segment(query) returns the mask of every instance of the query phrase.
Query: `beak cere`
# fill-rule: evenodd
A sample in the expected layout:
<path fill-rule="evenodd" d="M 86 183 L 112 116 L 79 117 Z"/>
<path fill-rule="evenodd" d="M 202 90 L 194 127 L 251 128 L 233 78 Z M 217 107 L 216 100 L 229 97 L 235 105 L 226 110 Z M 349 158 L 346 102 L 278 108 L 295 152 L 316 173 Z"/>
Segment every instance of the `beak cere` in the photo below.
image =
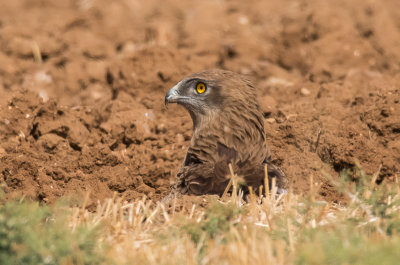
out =
<path fill-rule="evenodd" d="M 168 104 L 169 103 L 177 103 L 180 97 L 180 96 L 178 92 L 179 83 L 176 85 L 168 91 L 165 97 L 165 105 L 167 108 Z"/>

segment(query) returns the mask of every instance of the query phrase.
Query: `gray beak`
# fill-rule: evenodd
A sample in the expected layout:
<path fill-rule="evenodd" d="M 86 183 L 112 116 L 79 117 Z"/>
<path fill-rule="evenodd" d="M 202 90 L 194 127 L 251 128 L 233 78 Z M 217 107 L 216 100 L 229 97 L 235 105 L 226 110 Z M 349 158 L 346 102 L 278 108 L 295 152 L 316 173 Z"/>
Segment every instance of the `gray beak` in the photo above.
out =
<path fill-rule="evenodd" d="M 168 104 L 169 103 L 177 103 L 178 101 L 181 97 L 179 94 L 179 83 L 176 85 L 168 91 L 165 97 L 165 105 L 167 108 Z"/>

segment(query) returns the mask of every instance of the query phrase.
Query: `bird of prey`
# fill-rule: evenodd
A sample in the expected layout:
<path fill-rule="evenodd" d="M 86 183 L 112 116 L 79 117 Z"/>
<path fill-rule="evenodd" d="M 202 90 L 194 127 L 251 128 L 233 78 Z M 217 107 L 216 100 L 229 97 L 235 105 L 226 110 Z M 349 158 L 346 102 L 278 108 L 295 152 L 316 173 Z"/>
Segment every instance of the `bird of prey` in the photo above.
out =
<path fill-rule="evenodd" d="M 288 181 L 281 169 L 271 163 L 271 158 L 265 135 L 263 114 L 257 101 L 256 89 L 250 82 L 242 76 L 231 71 L 219 70 L 208 70 L 190 75 L 183 79 L 167 92 L 165 99 L 166 106 L 170 103 L 176 103 L 182 105 L 189 113 L 193 122 L 193 135 L 181 168 L 177 175 L 178 181 L 176 186 L 181 193 L 197 195 L 208 194 L 217 194 L 222 195 L 229 181 L 230 176 L 229 165 L 231 163 L 235 173 L 242 178 L 247 186 L 252 186 L 255 191 L 264 184 L 265 174 L 265 165 L 267 163 L 269 182 L 275 177 L 279 193 L 285 192 Z"/>

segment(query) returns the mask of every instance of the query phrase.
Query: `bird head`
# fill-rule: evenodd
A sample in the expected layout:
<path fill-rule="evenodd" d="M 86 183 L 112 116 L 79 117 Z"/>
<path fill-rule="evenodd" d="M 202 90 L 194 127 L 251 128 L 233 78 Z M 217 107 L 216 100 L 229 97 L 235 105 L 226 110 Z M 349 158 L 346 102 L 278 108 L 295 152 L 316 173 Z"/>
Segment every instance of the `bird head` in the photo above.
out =
<path fill-rule="evenodd" d="M 168 103 L 175 103 L 179 104 L 183 106 L 190 112 L 192 112 L 197 115 L 197 114 L 206 115 L 210 110 L 218 108 L 221 106 L 221 88 L 218 80 L 210 78 L 210 76 L 196 74 L 188 77 L 184 79 L 179 82 L 173 87 L 168 91 L 165 97 L 165 104 L 167 107 Z"/>
<path fill-rule="evenodd" d="M 255 90 L 251 83 L 240 75 L 229 71 L 221 70 L 209 70 L 197 73 L 183 79 L 168 91 L 165 97 L 165 102 L 166 106 L 170 103 L 176 103 L 186 108 L 191 115 L 195 128 L 198 123 L 205 118 L 217 117 L 231 116 L 238 112 L 245 117 L 247 112 L 260 116 Z"/>

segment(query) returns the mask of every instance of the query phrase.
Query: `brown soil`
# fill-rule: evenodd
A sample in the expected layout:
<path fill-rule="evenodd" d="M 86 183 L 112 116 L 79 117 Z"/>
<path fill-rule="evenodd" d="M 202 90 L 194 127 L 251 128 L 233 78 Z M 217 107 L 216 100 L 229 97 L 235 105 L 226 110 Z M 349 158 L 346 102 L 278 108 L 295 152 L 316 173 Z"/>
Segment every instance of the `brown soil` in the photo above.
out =
<path fill-rule="evenodd" d="M 259 89 L 260 101 L 265 113 L 267 133 L 274 158 L 290 177 L 292 190 L 297 193 L 308 192 L 310 175 L 322 185 L 319 195 L 328 200 L 341 201 L 340 195 L 324 176 L 324 171 L 338 179 L 340 170 L 353 167 L 357 160 L 369 174 L 375 173 L 382 164 L 378 180 L 393 178 L 400 170 L 400 0 L 356 0 L 225 1 L 133 0 L 110 1 L 102 0 L 71 0 L 61 1 L 39 0 L 2 1 L 0 12 L 0 187 L 10 197 L 23 195 L 49 203 L 62 196 L 80 196 L 91 190 L 91 203 L 112 195 L 114 191 L 125 194 L 126 200 L 145 195 L 157 200 L 166 195 L 183 158 L 191 136 L 191 119 L 180 106 L 172 106 L 167 112 L 163 103 L 165 92 L 187 74 L 209 68 L 224 68 L 248 75 Z"/>

